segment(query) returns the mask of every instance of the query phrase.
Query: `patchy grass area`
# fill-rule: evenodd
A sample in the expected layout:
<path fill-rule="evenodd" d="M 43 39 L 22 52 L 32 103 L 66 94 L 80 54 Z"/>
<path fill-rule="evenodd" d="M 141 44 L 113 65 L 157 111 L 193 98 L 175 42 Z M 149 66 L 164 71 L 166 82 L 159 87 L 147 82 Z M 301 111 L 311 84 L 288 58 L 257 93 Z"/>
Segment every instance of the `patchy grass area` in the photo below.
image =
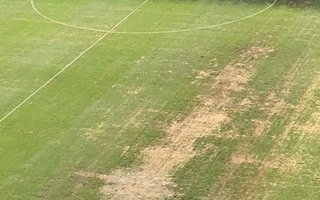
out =
<path fill-rule="evenodd" d="M 320 14 L 317 7 L 301 7 L 278 4 L 263 13 L 246 20 L 214 28 L 182 33 L 158 34 L 126 34 L 117 32 L 173 31 L 223 23 L 245 17 L 261 10 L 270 5 L 264 2 L 214 1 L 185 1 L 151 0 L 116 28 L 115 32 L 106 37 L 0 124 L 0 199 L 226 199 L 319 199 L 320 137 Z M 15 0 L 7 1 L 1 0 L 0 17 L 1 26 L 0 33 L 0 118 L 4 116 L 104 34 L 100 32 L 75 29 L 50 22 L 35 13 L 29 1 Z M 75 26 L 106 30 L 111 29 L 143 2 L 139 0 L 93 1 L 33 0 L 36 8 L 50 18 Z"/>

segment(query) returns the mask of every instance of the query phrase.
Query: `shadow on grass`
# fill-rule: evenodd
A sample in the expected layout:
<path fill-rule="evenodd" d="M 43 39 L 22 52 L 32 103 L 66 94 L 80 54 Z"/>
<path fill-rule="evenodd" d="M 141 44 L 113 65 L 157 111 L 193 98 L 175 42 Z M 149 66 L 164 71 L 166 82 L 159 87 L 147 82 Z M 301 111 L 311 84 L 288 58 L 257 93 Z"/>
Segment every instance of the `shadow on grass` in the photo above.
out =
<path fill-rule="evenodd" d="M 303 7 L 301 8 L 310 7 L 316 7 L 320 8 L 320 0 L 277 0 L 276 6 L 277 5 L 286 5 L 292 7 Z M 218 0 L 224 2 L 228 1 L 240 3 L 250 3 L 261 4 L 272 3 L 275 1 L 273 0 Z"/>
<path fill-rule="evenodd" d="M 274 5 L 276 6 L 283 5 L 291 7 L 300 8 L 309 8 L 313 7 L 316 8 L 320 8 L 320 0 L 277 0 L 276 4 Z M 224 3 L 239 4 L 243 3 L 244 4 L 261 4 L 265 5 L 274 3 L 276 0 L 204 0 L 207 2 L 220 2 Z M 166 0 L 168 1 L 175 2 L 190 1 L 194 2 L 201 1 L 199 0 Z M 158 0 L 160 1 L 162 0 Z"/>

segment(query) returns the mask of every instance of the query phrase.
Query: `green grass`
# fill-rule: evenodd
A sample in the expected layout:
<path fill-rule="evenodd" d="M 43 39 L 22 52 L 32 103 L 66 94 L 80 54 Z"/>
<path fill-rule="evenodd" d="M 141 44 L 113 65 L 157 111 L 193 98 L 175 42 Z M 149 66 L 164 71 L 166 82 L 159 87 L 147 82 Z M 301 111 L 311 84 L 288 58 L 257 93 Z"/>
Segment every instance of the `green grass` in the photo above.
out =
<path fill-rule="evenodd" d="M 214 131 L 211 136 L 199 139 L 194 145 L 199 154 L 172 173 L 180 199 L 291 199 L 317 199 L 319 188 L 318 170 L 320 165 L 319 138 L 319 115 L 320 103 L 319 87 L 314 82 L 320 70 L 320 16 L 318 8 L 297 8 L 279 5 L 264 13 L 248 20 L 212 29 L 174 34 L 110 34 L 56 79 L 0 124 L 0 199 L 99 199 L 102 182 L 94 179 L 86 179 L 74 173 L 80 171 L 90 171 L 107 174 L 117 169 L 136 169 L 141 163 L 140 152 L 149 145 L 156 144 L 165 136 L 163 127 L 186 117 L 197 103 L 196 96 L 200 94 L 215 95 L 215 88 L 209 90 L 210 84 L 241 51 L 257 43 L 273 47 L 275 51 L 255 65 L 255 70 L 244 90 L 232 93 L 232 103 L 227 111 L 230 121 L 222 126 L 219 132 L 235 131 L 240 137 L 228 138 L 219 138 Z M 103 33 L 73 29 L 49 22 L 39 16 L 33 11 L 29 1 L 15 0 L 6 1 L 0 0 L 0 119 L 99 38 Z M 186 1 L 152 0 L 118 27 L 115 31 L 161 31 L 191 28 L 230 21 L 253 13 L 264 8 L 268 4 L 222 1 Z M 87 1 L 35 0 L 35 4 L 40 11 L 55 19 L 78 26 L 87 26 L 100 29 L 110 29 L 143 2 L 139 0 Z M 245 150 L 255 156 L 256 162 L 236 165 L 229 163 L 233 154 Z M 268 160 L 278 156 L 283 159 L 296 157 L 298 162 L 290 167 L 263 167 Z M 275 94 L 276 101 L 283 100 L 289 107 L 273 113 L 266 107 L 270 94 Z M 216 74 L 197 85 L 192 84 L 199 70 L 215 69 Z M 254 134 L 256 120 L 270 120 L 270 125 L 258 136 Z M 238 109 L 238 104 L 248 97 L 252 99 L 253 105 L 246 109 Z M 125 155 L 121 156 L 127 145 L 131 147 Z M 212 66 L 212 59 L 217 59 L 218 66 Z M 304 131 L 297 125 L 310 127 Z"/>

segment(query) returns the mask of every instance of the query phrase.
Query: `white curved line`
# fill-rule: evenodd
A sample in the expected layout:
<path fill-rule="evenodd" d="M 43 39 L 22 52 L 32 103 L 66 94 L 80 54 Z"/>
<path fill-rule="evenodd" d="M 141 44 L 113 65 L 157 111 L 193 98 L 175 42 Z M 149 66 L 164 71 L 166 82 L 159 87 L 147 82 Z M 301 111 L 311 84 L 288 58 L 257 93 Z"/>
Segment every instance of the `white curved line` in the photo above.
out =
<path fill-rule="evenodd" d="M 275 0 L 274 2 L 265 8 L 253 14 L 246 16 L 242 18 L 237 19 L 230 21 L 218 24 L 211 25 L 207 26 L 193 28 L 176 30 L 168 31 L 150 31 L 132 32 L 128 31 L 128 32 L 123 31 L 125 32 L 119 31 L 113 33 L 132 34 L 158 34 L 173 33 L 177 33 L 194 31 L 198 30 L 209 29 L 213 28 L 230 24 L 245 20 L 251 18 L 252 18 L 264 12 L 272 7 L 278 0 Z"/>
<path fill-rule="evenodd" d="M 275 1 L 265 8 L 257 12 L 247 16 L 241 18 L 226 22 L 218 24 L 211 25 L 200 27 L 185 29 L 161 31 L 114 31 L 111 33 L 126 34 L 160 34 L 177 33 L 194 31 L 199 30 L 208 29 L 222 26 L 242 21 L 252 18 L 264 12 L 274 6 L 275 4 L 278 0 L 273 0 Z M 31 2 L 32 7 L 35 12 L 42 17 L 54 23 L 58 24 L 72 28 L 78 29 L 85 30 L 100 32 L 108 32 L 108 30 L 98 29 L 87 27 L 76 26 L 72 25 L 59 21 L 53 19 L 48 17 L 43 14 L 36 8 L 34 4 L 34 0 L 30 0 Z"/>
<path fill-rule="evenodd" d="M 36 8 L 34 4 L 34 0 L 30 0 L 31 4 L 32 7 L 35 12 L 42 17 L 54 23 L 59 24 L 63 26 L 66 26 L 72 28 L 86 30 L 94 31 L 99 32 L 109 32 L 106 30 L 97 29 L 86 27 L 76 26 L 72 25 L 59 21 L 53 19 L 48 17 L 43 14 Z"/>
<path fill-rule="evenodd" d="M 0 119 L 0 123 L 2 122 L 10 116 L 27 102 L 35 95 L 49 84 L 61 74 L 66 70 L 80 58 L 84 55 L 90 50 L 98 43 L 110 34 L 119 26 L 125 21 L 132 15 L 137 11 L 145 4 L 150 0 L 146 0 L 131 12 L 124 18 L 114 26 L 109 31 L 104 34 L 97 40 L 86 49 L 83 51 L 76 57 L 70 62 L 66 65 L 58 72 L 53 76 L 46 82 L 37 89 L 20 103 L 8 113 Z"/>

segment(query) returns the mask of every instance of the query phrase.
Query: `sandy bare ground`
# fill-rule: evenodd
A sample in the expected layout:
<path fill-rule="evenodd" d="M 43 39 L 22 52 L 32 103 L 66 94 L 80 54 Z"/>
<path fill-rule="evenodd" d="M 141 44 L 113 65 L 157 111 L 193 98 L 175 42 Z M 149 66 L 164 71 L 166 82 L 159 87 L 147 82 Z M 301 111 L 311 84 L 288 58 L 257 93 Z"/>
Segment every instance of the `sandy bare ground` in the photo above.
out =
<path fill-rule="evenodd" d="M 215 79 L 211 81 L 211 90 L 214 91 L 214 95 L 202 95 L 198 96 L 200 103 L 191 112 L 187 117 L 180 121 L 174 121 L 164 130 L 167 134 L 165 138 L 156 145 L 148 147 L 142 151 L 140 157 L 142 164 L 138 169 L 130 170 L 118 170 L 108 175 L 104 175 L 88 172 L 78 172 L 80 176 L 99 179 L 105 182 L 105 186 L 101 190 L 102 198 L 115 200 L 126 199 L 158 199 L 181 195 L 175 193 L 173 189 L 176 186 L 172 180 L 171 175 L 177 167 L 180 167 L 197 154 L 193 147 L 194 142 L 198 139 L 205 136 L 212 135 L 215 130 L 219 132 L 220 125 L 229 121 L 229 117 L 225 110 L 231 103 L 231 94 L 243 90 L 248 81 L 255 71 L 255 66 L 261 59 L 265 57 L 273 51 L 273 49 L 257 45 L 255 45 L 240 52 L 238 56 L 227 65 L 224 69 Z M 234 155 L 232 159 L 235 164 L 245 162 L 254 162 L 254 158 L 250 155 L 243 155 Z M 212 70 L 198 72 L 196 79 L 206 78 L 212 74 Z"/>

